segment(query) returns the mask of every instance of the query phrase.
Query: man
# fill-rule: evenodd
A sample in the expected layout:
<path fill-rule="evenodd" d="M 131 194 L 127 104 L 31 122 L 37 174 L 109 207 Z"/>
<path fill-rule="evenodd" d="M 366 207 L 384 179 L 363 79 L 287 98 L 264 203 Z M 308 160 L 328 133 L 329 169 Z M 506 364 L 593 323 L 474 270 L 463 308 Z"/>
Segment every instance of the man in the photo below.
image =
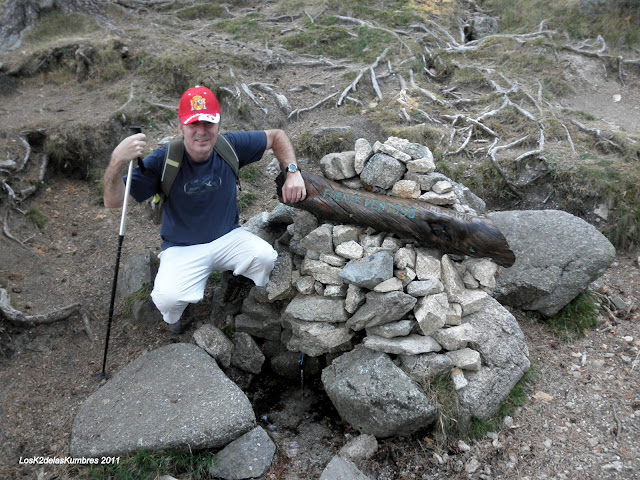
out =
<path fill-rule="evenodd" d="M 159 269 L 151 296 L 155 304 L 174 333 L 182 333 L 186 325 L 180 318 L 188 304 L 198 302 L 203 298 L 206 281 L 212 271 L 232 271 L 236 280 L 245 277 L 260 287 L 266 285 L 278 254 L 267 242 L 238 226 L 239 217 L 236 202 L 236 177 L 230 166 L 213 148 L 220 134 L 220 107 L 215 96 L 208 88 L 199 86 L 188 90 L 181 97 L 179 108 L 179 132 L 183 138 L 184 152 L 182 163 L 164 205 L 161 234 L 163 240 Z M 266 150 L 271 149 L 287 174 L 281 196 L 286 204 L 303 200 L 306 196 L 304 182 L 297 167 L 294 148 L 283 130 L 262 131 L 225 133 L 225 137 L 236 151 L 241 167 L 260 160 Z M 122 180 L 122 167 L 141 155 L 146 145 L 146 135 L 139 133 L 124 139 L 114 150 L 104 176 L 104 205 L 109 208 L 120 208 L 123 204 L 126 184 Z M 131 196 L 141 202 L 161 192 L 161 179 L 167 145 L 155 150 L 143 160 L 144 173 L 138 168 L 134 169 L 131 182 Z"/>

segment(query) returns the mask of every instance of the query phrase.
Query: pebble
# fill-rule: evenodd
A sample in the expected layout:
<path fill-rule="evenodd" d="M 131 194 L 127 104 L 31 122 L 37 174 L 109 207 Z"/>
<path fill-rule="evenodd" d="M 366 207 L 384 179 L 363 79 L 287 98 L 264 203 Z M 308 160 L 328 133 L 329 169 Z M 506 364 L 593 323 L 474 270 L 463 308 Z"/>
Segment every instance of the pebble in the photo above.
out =
<path fill-rule="evenodd" d="M 461 440 L 459 440 L 457 445 L 460 450 L 464 452 L 467 452 L 471 450 L 471 448 L 468 444 Z"/>
<path fill-rule="evenodd" d="M 608 464 L 606 464 L 602 466 L 602 470 L 606 472 L 612 471 L 614 470 L 619 472 L 622 471 L 623 467 L 623 463 L 620 461 L 615 461 Z"/>
<path fill-rule="evenodd" d="M 505 427 L 510 428 L 514 425 L 514 422 L 512 417 L 510 416 L 505 416 L 503 420 L 503 423 Z"/>
<path fill-rule="evenodd" d="M 476 457 L 472 457 L 466 464 L 465 466 L 465 470 L 468 474 L 472 474 L 476 472 L 480 466 L 480 462 L 478 461 Z"/>
<path fill-rule="evenodd" d="M 551 448 L 553 444 L 553 441 L 550 439 L 545 439 L 543 443 L 543 445 L 547 448 Z"/>
<path fill-rule="evenodd" d="M 631 336 L 624 336 L 623 338 L 625 341 L 630 343 L 633 342 L 634 338 Z"/>

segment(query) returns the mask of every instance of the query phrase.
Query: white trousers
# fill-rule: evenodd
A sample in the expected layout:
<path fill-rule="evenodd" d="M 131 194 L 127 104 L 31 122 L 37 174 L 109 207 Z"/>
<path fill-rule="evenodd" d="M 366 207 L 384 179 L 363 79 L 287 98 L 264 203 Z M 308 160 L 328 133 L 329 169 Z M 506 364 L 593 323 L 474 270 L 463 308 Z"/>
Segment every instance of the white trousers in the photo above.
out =
<path fill-rule="evenodd" d="M 266 241 L 242 228 L 237 228 L 210 243 L 190 246 L 176 246 L 168 248 L 159 254 L 160 264 L 155 280 L 151 298 L 167 323 L 171 324 L 176 323 L 189 303 L 196 303 L 203 298 L 207 279 L 212 272 L 231 270 L 235 276 L 242 275 L 254 281 L 257 286 L 266 285 L 277 258 L 277 252 Z"/>

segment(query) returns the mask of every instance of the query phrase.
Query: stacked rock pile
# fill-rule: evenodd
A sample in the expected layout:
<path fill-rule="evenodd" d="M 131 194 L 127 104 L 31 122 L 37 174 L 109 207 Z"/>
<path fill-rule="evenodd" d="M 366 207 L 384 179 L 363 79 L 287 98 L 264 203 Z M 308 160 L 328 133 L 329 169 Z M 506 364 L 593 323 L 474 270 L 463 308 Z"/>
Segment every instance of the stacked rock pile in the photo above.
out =
<path fill-rule="evenodd" d="M 279 254 L 271 280 L 266 287 L 253 289 L 235 320 L 235 330 L 260 340 L 261 349 L 277 371 L 284 355 L 295 361 L 290 352 L 300 352 L 314 358 L 327 354 L 329 360 L 360 345 L 370 350 L 389 354 L 400 368 L 419 384 L 424 385 L 438 375 L 449 374 L 461 396 L 472 379 L 483 379 L 485 386 L 472 389 L 477 393 L 491 389 L 494 400 L 489 408 L 468 405 L 468 414 L 484 417 L 491 415 L 529 366 L 524 339 L 515 319 L 490 296 L 499 268 L 492 260 L 445 255 L 411 239 L 354 225 L 321 223 L 312 213 L 280 205 L 274 211 L 254 217 L 245 226 L 273 243 Z M 392 137 L 384 143 L 371 144 L 362 138 L 357 141 L 355 151 L 330 154 L 321 159 L 321 167 L 325 177 L 353 188 L 365 187 L 378 193 L 415 199 L 473 214 L 481 213 L 486 206 L 465 187 L 436 172 L 432 154 L 427 147 Z M 500 328 L 512 330 L 506 351 L 484 340 L 494 334 L 486 330 L 487 321 L 471 321 L 472 315 L 485 310 L 499 319 Z"/>

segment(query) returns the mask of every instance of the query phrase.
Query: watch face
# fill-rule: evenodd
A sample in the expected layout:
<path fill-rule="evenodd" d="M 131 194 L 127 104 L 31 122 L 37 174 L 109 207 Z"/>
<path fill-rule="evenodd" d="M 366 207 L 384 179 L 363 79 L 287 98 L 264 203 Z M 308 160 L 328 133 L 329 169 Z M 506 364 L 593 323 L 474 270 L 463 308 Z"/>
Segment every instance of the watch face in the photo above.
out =
<path fill-rule="evenodd" d="M 287 171 L 292 173 L 298 171 L 297 165 L 293 164 L 289 164 L 287 167 Z"/>

